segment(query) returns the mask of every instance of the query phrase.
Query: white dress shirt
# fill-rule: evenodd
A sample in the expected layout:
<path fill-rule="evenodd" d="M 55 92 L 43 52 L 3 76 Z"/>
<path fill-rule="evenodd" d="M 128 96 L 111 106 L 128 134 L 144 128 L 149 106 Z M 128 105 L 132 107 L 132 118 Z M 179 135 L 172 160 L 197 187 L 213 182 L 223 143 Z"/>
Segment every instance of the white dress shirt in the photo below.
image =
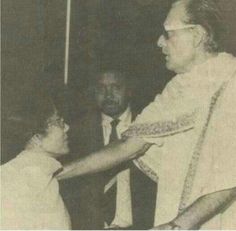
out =
<path fill-rule="evenodd" d="M 105 187 L 104 192 L 106 192 L 116 181 L 117 183 L 116 206 L 115 218 L 114 219 L 109 227 L 113 227 L 117 226 L 122 227 L 127 227 L 131 225 L 132 225 L 132 212 L 131 201 L 130 178 L 130 170 L 128 169 L 121 172 L 114 177 Z M 132 120 L 132 116 L 130 108 L 128 107 L 124 113 L 118 118 L 120 121 L 116 128 L 118 138 L 121 138 L 121 134 L 126 130 L 127 130 Z M 102 125 L 103 131 L 104 145 L 110 144 L 109 143 L 109 141 L 111 133 L 112 128 L 110 123 L 113 121 L 113 118 L 103 113 L 102 114 Z M 106 223 L 104 227 L 108 227 Z"/>
<path fill-rule="evenodd" d="M 54 177 L 54 173 L 63 166 L 55 159 L 48 156 L 44 152 L 23 151 L 14 159 L 1 166 L 0 170 L 1 176 L 1 219 L 0 223 L 1 229 L 9 229 L 13 230 L 17 229 L 24 230 L 28 229 L 33 230 L 49 229 L 60 230 L 67 230 L 71 228 L 69 215 L 61 197 L 59 193 L 59 188 L 57 179 Z"/>

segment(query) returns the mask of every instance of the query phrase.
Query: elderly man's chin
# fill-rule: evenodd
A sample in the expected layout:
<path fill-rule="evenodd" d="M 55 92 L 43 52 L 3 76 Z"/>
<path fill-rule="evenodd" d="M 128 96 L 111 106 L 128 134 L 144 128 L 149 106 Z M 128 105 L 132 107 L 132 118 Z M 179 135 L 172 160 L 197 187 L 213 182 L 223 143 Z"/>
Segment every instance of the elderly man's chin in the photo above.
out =
<path fill-rule="evenodd" d="M 171 62 L 168 60 L 166 60 L 166 67 L 168 70 L 176 72 L 176 65 L 175 65 Z"/>
<path fill-rule="evenodd" d="M 183 73 L 184 72 L 184 68 L 182 68 L 182 66 L 177 64 L 177 63 L 172 62 L 169 60 L 167 60 L 166 63 L 166 68 L 171 71 L 175 72 L 177 74 Z"/>

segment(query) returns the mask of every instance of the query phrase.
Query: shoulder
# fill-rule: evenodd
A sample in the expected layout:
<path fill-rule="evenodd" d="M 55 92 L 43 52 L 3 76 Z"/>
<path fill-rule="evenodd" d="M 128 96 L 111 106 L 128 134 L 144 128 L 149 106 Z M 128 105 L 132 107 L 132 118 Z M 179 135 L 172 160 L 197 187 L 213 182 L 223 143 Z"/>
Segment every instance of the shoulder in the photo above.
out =
<path fill-rule="evenodd" d="M 228 111 L 228 110 L 231 111 L 236 112 L 235 107 L 236 109 L 236 72 L 235 72 L 230 80 L 229 80 L 219 98 L 219 106 L 223 108 L 225 108 L 224 111 L 225 112 L 225 110 Z M 227 114 L 228 113 L 224 113 L 225 114 Z M 227 110 L 225 109 L 227 108 Z"/>
<path fill-rule="evenodd" d="M 26 163 L 31 160 L 29 160 L 24 156 L 20 156 L 1 166 L 1 182 L 5 192 L 15 195 L 15 196 L 20 195 L 24 196 L 28 195 L 29 197 L 32 192 L 36 193 L 50 181 L 51 177 L 44 174 L 42 170 L 39 166 L 32 164 Z"/>

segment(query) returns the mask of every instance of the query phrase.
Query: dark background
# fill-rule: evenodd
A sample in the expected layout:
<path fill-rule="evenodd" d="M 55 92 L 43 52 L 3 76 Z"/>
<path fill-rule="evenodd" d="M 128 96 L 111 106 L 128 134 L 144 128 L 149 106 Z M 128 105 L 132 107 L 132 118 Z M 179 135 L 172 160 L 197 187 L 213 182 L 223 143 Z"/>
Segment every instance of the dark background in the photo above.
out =
<path fill-rule="evenodd" d="M 151 101 L 156 94 L 162 90 L 166 83 L 173 75 L 165 69 L 164 62 L 160 49 L 156 47 L 156 42 L 161 33 L 163 21 L 169 8 L 171 0 L 72 0 L 71 17 L 71 25 L 69 63 L 69 82 L 67 87 L 63 85 L 66 16 L 66 0 L 2 0 L 2 38 L 1 42 L 2 48 L 2 114 L 7 115 L 8 111 L 15 107 L 25 96 L 29 97 L 40 88 L 50 93 L 57 103 L 65 118 L 70 122 L 85 112 L 92 104 L 87 89 L 98 70 L 110 67 L 123 69 L 129 72 L 130 78 L 134 79 L 135 98 L 133 103 L 135 107 L 141 108 Z M 236 33 L 235 22 L 236 0 L 221 0 L 220 2 L 224 9 L 230 33 L 227 39 L 227 49 L 232 53 L 236 53 L 235 39 Z"/>

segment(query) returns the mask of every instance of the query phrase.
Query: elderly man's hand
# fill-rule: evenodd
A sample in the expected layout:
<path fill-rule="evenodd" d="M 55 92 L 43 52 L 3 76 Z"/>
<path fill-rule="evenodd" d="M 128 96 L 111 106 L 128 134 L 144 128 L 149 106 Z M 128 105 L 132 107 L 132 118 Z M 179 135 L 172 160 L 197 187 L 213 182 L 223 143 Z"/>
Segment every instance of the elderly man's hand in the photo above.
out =
<path fill-rule="evenodd" d="M 136 152 L 131 156 L 131 159 L 137 158 L 145 154 L 145 152 L 154 144 L 147 143 L 143 145 L 143 147 Z"/>

